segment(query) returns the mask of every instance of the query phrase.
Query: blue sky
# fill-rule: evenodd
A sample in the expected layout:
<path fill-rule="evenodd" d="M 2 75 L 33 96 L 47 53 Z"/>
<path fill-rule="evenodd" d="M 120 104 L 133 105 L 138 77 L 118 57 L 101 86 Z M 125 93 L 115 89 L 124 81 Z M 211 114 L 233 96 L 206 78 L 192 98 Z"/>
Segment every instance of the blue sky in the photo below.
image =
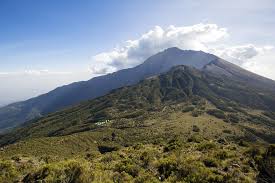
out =
<path fill-rule="evenodd" d="M 178 27 L 195 25 L 200 23 L 205 24 L 215 24 L 222 28 L 226 28 L 229 35 L 227 39 L 222 40 L 221 45 L 235 46 L 239 45 L 252 44 L 257 46 L 258 50 L 263 46 L 275 44 L 275 2 L 271 0 L 236 0 L 230 1 L 208 0 L 96 0 L 3 0 L 0 3 L 0 73 L 13 73 L 13 76 L 6 76 L 0 82 L 5 82 L 11 77 L 10 83 L 15 83 L 14 74 L 18 72 L 45 70 L 56 73 L 67 72 L 74 73 L 69 76 L 59 74 L 57 81 L 51 81 L 52 77 L 43 76 L 43 80 L 31 82 L 28 77 L 23 81 L 27 86 L 19 88 L 6 87 L 1 89 L 0 98 L 5 98 L 5 103 L 12 101 L 21 100 L 50 90 L 58 86 L 79 80 L 87 80 L 95 75 L 88 72 L 90 66 L 94 61 L 94 56 L 104 52 L 108 53 L 129 39 L 136 40 L 156 26 L 160 26 L 164 29 L 171 25 Z M 22 95 L 14 93 L 12 97 L 7 95 L 11 89 L 23 91 Z M 47 83 L 46 85 L 37 85 L 39 81 Z M 269 55 L 265 57 L 271 58 L 273 56 Z M 272 78 L 273 75 L 266 75 Z"/>

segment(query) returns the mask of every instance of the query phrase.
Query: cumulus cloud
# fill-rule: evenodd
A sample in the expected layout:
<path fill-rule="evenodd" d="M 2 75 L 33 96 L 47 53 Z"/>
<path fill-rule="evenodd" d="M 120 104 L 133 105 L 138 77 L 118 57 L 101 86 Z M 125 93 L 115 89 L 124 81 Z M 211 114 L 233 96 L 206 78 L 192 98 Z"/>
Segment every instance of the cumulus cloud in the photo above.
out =
<path fill-rule="evenodd" d="M 252 58 L 256 57 L 257 56 L 263 55 L 273 50 L 274 47 L 272 46 L 268 46 L 258 47 L 252 44 L 248 44 L 246 45 L 236 46 L 223 48 L 217 49 L 212 50 L 213 53 L 231 62 L 240 66 L 243 66 L 248 63 L 251 62 Z"/>
<path fill-rule="evenodd" d="M 224 39 L 229 37 L 229 34 L 226 28 L 220 27 L 215 24 L 198 24 L 191 26 L 177 27 L 172 25 L 166 28 L 163 28 L 159 26 L 154 27 L 153 29 L 144 34 L 140 38 L 133 40 L 128 40 L 122 45 L 108 52 L 104 52 L 94 56 L 92 59 L 92 64 L 89 69 L 92 74 L 99 75 L 114 72 L 118 70 L 135 66 L 141 63 L 151 56 L 169 47 L 177 47 L 181 49 L 200 50 L 214 54 L 231 62 L 250 70 L 254 71 L 257 64 L 253 59 L 256 57 L 261 56 L 273 50 L 274 46 L 257 46 L 250 44 L 231 46 L 220 44 Z"/>
<path fill-rule="evenodd" d="M 274 73 L 275 67 L 274 68 L 275 58 L 275 50 L 274 48 L 270 48 L 266 50 L 264 50 L 264 53 L 261 53 L 254 57 L 248 60 L 242 64 L 242 67 L 253 72 L 258 74 L 272 79 L 275 80 L 275 71 Z"/>
<path fill-rule="evenodd" d="M 108 73 L 114 72 L 118 70 L 135 66 L 141 63 L 151 56 L 169 47 L 177 47 L 181 49 L 201 50 L 207 52 L 212 53 L 240 66 L 251 71 L 267 77 L 275 79 L 274 65 L 275 59 L 275 49 L 271 46 L 261 46 L 252 44 L 236 45 L 225 45 L 223 41 L 229 39 L 229 34 L 226 28 L 220 27 L 215 24 L 198 24 L 191 26 L 186 26 L 182 27 L 170 26 L 165 28 L 157 26 L 142 35 L 136 39 L 127 41 L 121 45 L 107 52 L 101 53 L 92 57 L 92 63 L 88 71 L 82 71 L 78 73 L 74 72 L 57 72 L 44 69 L 32 70 L 34 69 L 15 72 L 0 72 L 0 83 L 6 83 L 0 86 L 0 104 L 13 102 L 8 99 L 18 100 L 22 100 L 51 90 L 58 86 L 81 80 L 85 80 L 91 77 Z"/>
<path fill-rule="evenodd" d="M 167 48 L 172 47 L 178 47 L 182 49 L 187 49 L 209 51 L 208 45 L 224 38 L 228 36 L 227 28 L 221 28 L 214 24 L 197 24 L 192 26 L 179 27 L 171 26 L 164 28 L 157 26 L 153 29 L 142 35 L 139 39 L 126 41 L 122 46 L 116 48 L 111 51 L 98 54 L 93 57 L 93 62 L 90 68 L 90 71 L 95 74 L 103 74 L 113 72 L 122 69 L 132 67 L 141 63 L 150 56 Z"/>

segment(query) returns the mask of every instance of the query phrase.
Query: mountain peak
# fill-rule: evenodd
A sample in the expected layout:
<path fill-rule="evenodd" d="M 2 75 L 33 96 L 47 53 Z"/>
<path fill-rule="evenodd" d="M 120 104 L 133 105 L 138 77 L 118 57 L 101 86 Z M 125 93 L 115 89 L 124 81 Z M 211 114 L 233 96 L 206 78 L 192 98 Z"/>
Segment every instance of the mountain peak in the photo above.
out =
<path fill-rule="evenodd" d="M 170 47 L 166 49 L 165 48 L 164 52 L 167 51 L 165 52 L 174 51 L 186 51 L 184 50 L 183 50 L 177 47 Z"/>
<path fill-rule="evenodd" d="M 215 60 L 220 59 L 216 56 L 202 51 L 188 50 L 182 50 L 176 47 L 170 47 L 172 48 L 168 48 L 163 51 L 158 53 L 158 54 L 152 56 L 145 61 L 142 65 L 147 68 L 149 67 L 162 70 L 162 72 L 167 70 L 174 66 L 181 65 L 193 66 L 194 67 L 198 69 L 201 69 L 206 65 Z"/>
<path fill-rule="evenodd" d="M 93 78 L 88 81 L 74 83 L 69 85 L 60 87 L 46 94 L 21 102 L 12 104 L 8 106 L 0 108 L 0 130 L 2 129 L 9 128 L 43 115 L 77 104 L 84 101 L 93 99 L 104 95 L 108 93 L 112 90 L 126 86 L 133 85 L 149 77 L 157 76 L 168 71 L 175 66 L 184 65 L 185 70 L 196 74 L 195 70 L 197 70 L 220 77 L 226 76 L 237 82 L 242 82 L 244 86 L 256 87 L 256 88 L 270 91 L 267 96 L 270 95 L 274 96 L 275 86 L 275 82 L 271 80 L 264 78 L 245 70 L 214 55 L 202 51 L 186 50 L 182 50 L 176 47 L 171 47 L 150 57 L 143 63 L 133 68 L 123 70 L 110 74 Z M 271 108 L 275 110 L 275 105 Z"/>
<path fill-rule="evenodd" d="M 184 54 L 182 53 L 188 54 L 186 53 L 193 54 L 198 54 L 209 55 L 217 57 L 217 56 L 214 55 L 203 51 L 201 50 L 192 50 L 186 49 L 188 50 L 181 49 L 177 47 L 170 47 L 165 49 L 161 52 L 159 53 L 179 53 Z"/>

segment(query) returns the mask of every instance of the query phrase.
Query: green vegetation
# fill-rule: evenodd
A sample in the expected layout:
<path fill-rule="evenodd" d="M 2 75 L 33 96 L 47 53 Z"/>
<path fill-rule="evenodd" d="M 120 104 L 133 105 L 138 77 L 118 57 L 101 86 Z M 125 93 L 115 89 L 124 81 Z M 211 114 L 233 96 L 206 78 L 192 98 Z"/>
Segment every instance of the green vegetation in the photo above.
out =
<path fill-rule="evenodd" d="M 0 137 L 0 182 L 83 182 L 208 182 L 254 182 L 260 178 L 272 180 L 273 169 L 274 146 L 268 147 L 270 143 L 275 143 L 275 120 L 268 114 L 256 107 L 248 107 L 237 103 L 240 98 L 229 95 L 233 85 L 227 90 L 223 83 L 217 78 L 207 77 L 195 69 L 182 67 L 178 67 L 167 74 L 145 80 L 134 86 L 125 87 L 113 91 L 107 95 L 46 116 L 28 123 Z M 269 173 L 264 173 L 267 167 Z M 208 82 L 216 84 L 210 86 Z M 219 90 L 226 90 L 224 94 Z"/>
<path fill-rule="evenodd" d="M 275 112 L 266 111 L 262 113 L 264 114 L 262 115 L 264 115 L 274 120 L 275 120 Z"/>
<path fill-rule="evenodd" d="M 187 106 L 189 107 L 185 107 L 182 111 L 183 112 L 190 112 L 194 110 L 196 108 L 192 106 Z"/>
<path fill-rule="evenodd" d="M 196 132 L 200 132 L 200 128 L 196 125 L 193 126 L 193 131 Z"/>
<path fill-rule="evenodd" d="M 224 145 L 214 142 L 203 140 L 199 143 L 176 140 L 167 142 L 163 141 L 163 145 L 145 144 L 139 144 L 128 147 L 124 147 L 119 150 L 110 152 L 105 154 L 96 153 L 88 158 L 86 157 L 71 158 L 67 160 L 58 160 L 51 162 L 44 161 L 46 159 L 35 157 L 18 157 L 16 161 L 12 159 L 8 159 L 0 163 L 1 170 L 0 175 L 0 180 L 8 182 L 18 181 L 27 182 L 81 182 L 85 183 L 94 182 L 158 182 L 162 181 L 171 182 L 180 182 L 178 181 L 192 182 L 256 182 L 257 171 L 253 165 L 257 166 L 257 162 L 253 153 L 245 153 L 250 151 L 249 147 L 244 148 L 231 143 L 228 145 Z M 176 143 L 178 146 L 167 151 L 164 148 Z M 260 156 L 264 159 L 264 153 Z"/>
<path fill-rule="evenodd" d="M 239 117 L 235 114 L 229 114 L 228 117 L 229 121 L 233 123 L 238 123 L 240 121 Z"/>
<path fill-rule="evenodd" d="M 225 119 L 226 117 L 226 116 L 223 111 L 216 109 L 211 109 L 207 111 L 208 114 L 216 117 L 220 119 Z"/>
<path fill-rule="evenodd" d="M 189 182 L 255 182 L 259 175 L 264 176 L 262 167 L 267 167 L 265 159 L 266 154 L 274 155 L 274 149 L 267 150 L 266 146 L 257 141 L 258 147 L 253 147 L 248 141 L 245 145 L 238 145 L 236 137 L 240 139 L 245 138 L 247 134 L 242 132 L 244 130 L 240 126 L 225 122 L 221 119 L 204 114 L 194 118 L 191 113 L 182 115 L 182 105 L 176 104 L 160 112 L 156 111 L 146 116 L 131 118 L 123 118 L 104 122 L 102 126 L 95 127 L 93 131 L 80 132 L 63 136 L 31 138 L 6 146 L 0 150 L 1 167 L 0 180 L 6 180 L 28 182 L 105 182 L 178 182 L 182 181 Z M 206 108 L 214 106 L 206 106 Z"/>

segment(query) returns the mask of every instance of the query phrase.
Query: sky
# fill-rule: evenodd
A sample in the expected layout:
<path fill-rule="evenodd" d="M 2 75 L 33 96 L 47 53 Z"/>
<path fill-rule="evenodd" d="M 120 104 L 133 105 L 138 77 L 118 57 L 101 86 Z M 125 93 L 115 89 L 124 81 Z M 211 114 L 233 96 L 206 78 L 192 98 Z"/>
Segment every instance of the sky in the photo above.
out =
<path fill-rule="evenodd" d="M 166 48 L 176 46 L 183 49 L 189 49 L 200 50 L 215 54 L 253 72 L 275 80 L 275 33 L 275 0 L 233 0 L 229 1 L 213 0 L 113 0 L 31 0 L 0 0 L 0 106 L 13 102 L 27 99 L 49 91 L 59 86 L 82 80 L 87 80 L 93 77 L 116 71 L 125 68 L 132 67 L 141 63 L 150 56 Z"/>

